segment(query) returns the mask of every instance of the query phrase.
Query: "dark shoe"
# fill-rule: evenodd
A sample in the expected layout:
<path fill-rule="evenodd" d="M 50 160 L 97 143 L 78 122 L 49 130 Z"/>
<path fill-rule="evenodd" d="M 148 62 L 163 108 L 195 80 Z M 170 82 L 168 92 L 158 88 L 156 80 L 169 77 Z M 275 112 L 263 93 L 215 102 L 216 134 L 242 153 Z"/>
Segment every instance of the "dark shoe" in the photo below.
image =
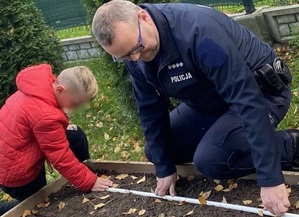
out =
<path fill-rule="evenodd" d="M 14 200 L 10 202 L 8 202 L 0 203 L 0 214 L 1 216 L 13 208 L 20 203 L 18 202 L 20 201 Z"/>
<path fill-rule="evenodd" d="M 292 143 L 294 151 L 293 159 L 291 167 L 292 171 L 293 170 L 299 171 L 299 130 L 295 129 L 291 129 L 289 130 L 285 130 L 285 132 L 289 133 L 291 137 L 292 141 Z"/>

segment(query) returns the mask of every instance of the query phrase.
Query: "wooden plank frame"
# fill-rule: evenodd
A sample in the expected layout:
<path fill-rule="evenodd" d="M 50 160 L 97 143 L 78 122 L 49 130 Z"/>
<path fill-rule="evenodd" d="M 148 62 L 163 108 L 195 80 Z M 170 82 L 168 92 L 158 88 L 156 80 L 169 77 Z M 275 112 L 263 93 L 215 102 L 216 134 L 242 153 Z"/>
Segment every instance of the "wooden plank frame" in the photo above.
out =
<path fill-rule="evenodd" d="M 114 161 L 105 161 L 91 160 L 84 163 L 95 170 L 112 170 L 119 173 L 144 173 L 146 174 L 155 173 L 155 169 L 152 163 L 144 162 L 136 162 Z M 42 202 L 52 193 L 59 191 L 67 182 L 64 178 L 59 178 L 59 179 L 43 188 L 38 192 L 25 200 L 14 208 L 5 214 L 0 217 L 20 217 L 25 210 L 32 210 L 37 204 Z M 177 171 L 180 176 L 185 177 L 192 175 L 201 175 L 195 168 L 192 164 L 188 164 L 184 165 L 177 165 Z M 294 172 L 284 171 L 285 183 L 291 185 L 295 185 L 299 184 L 299 172 Z M 255 175 L 252 175 L 241 178 L 244 179 L 255 179 Z"/>

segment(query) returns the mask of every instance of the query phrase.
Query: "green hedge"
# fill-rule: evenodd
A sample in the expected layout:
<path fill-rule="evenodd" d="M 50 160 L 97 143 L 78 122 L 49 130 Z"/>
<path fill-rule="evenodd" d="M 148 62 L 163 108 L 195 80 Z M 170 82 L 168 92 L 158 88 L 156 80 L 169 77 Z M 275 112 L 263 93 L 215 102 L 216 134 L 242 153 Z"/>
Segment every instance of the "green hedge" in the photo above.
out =
<path fill-rule="evenodd" d="M 0 0 L 0 12 L 1 16 L 0 21 L 0 49 L 1 53 L 0 58 L 0 107 L 5 100 L 15 89 L 15 78 L 17 74 L 21 69 L 30 65 L 41 63 L 47 63 L 51 64 L 56 72 L 60 71 L 63 66 L 63 61 L 61 56 L 62 52 L 62 48 L 60 46 L 59 41 L 55 35 L 54 31 L 45 25 L 43 18 L 40 12 L 33 3 L 32 0 Z"/>

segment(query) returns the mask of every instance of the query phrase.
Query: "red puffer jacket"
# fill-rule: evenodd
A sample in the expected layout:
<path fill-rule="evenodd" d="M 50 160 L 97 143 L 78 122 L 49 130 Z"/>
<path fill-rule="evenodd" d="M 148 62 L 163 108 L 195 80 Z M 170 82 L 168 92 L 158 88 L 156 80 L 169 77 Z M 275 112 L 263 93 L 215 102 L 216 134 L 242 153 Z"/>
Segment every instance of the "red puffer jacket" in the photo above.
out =
<path fill-rule="evenodd" d="M 57 103 L 53 88 L 53 83 L 55 79 L 50 66 L 46 64 L 34 66 L 22 70 L 17 77 L 17 82 L 18 91 L 10 97 L 0 111 L 0 184 L 7 187 L 17 187 L 26 185 L 35 179 L 41 170 L 46 159 L 67 179 L 74 185 L 84 191 L 89 191 L 95 182 L 97 177 L 84 165 L 77 160 L 69 148 L 69 144 L 66 138 L 65 130 L 68 125 L 68 119 L 65 114 L 59 107 Z"/>

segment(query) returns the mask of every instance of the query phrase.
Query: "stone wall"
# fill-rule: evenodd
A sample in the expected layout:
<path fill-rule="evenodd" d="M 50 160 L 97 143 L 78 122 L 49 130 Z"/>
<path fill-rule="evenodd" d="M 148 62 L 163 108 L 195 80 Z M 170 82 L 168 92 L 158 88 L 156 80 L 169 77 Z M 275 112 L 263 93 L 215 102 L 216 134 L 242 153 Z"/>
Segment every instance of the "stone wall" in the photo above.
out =
<path fill-rule="evenodd" d="M 85 37 L 74 38 L 61 40 L 61 46 L 62 44 L 64 50 L 63 57 L 65 61 L 70 61 L 83 60 L 93 58 L 100 56 L 101 52 L 97 45 L 92 36 L 83 36 Z"/>
<path fill-rule="evenodd" d="M 294 34 L 299 34 L 299 4 L 295 5 L 271 8 L 267 7 L 258 9 L 255 13 L 248 15 L 244 15 L 240 14 L 236 15 L 228 15 L 233 19 L 243 25 L 249 29 L 254 33 L 262 40 L 271 45 L 278 43 L 286 43 L 294 37 Z M 70 61 L 83 60 L 100 56 L 101 50 L 97 48 L 97 45 L 92 36 L 86 36 L 84 37 L 62 40 L 61 43 L 64 49 L 63 57 L 65 61 Z"/>

